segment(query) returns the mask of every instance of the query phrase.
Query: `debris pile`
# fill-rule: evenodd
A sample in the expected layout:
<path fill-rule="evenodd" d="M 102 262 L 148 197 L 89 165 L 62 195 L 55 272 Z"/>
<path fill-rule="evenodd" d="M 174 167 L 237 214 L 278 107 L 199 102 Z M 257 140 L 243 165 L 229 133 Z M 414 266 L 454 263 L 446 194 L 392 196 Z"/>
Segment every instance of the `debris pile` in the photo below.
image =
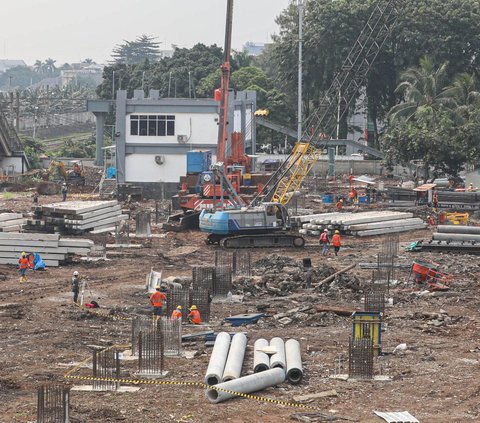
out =
<path fill-rule="evenodd" d="M 35 232 L 78 234 L 91 231 L 95 233 L 106 231 L 114 230 L 116 224 L 122 220 L 128 219 L 128 216 L 122 214 L 121 207 L 116 200 L 111 201 L 75 201 L 56 203 L 40 206 L 34 208 L 34 219 L 27 220 L 26 230 Z"/>
<path fill-rule="evenodd" d="M 33 253 L 38 253 L 46 265 L 55 267 L 65 263 L 70 262 L 74 255 L 88 255 L 94 245 L 93 241 L 86 239 L 74 239 L 62 238 L 57 234 L 41 234 L 19 233 L 0 233 L 0 264 L 18 264 L 19 257 L 22 252 Z"/>
<path fill-rule="evenodd" d="M 348 289 L 355 291 L 360 290 L 360 285 L 358 279 L 354 276 L 347 274 L 342 274 L 332 280 L 325 283 L 320 283 L 337 272 L 332 266 L 325 265 L 320 268 L 305 268 L 302 263 L 289 257 L 272 254 L 261 259 L 253 263 L 252 268 L 252 272 L 253 276 L 239 276 L 233 279 L 233 290 L 238 294 L 242 294 L 246 296 L 258 296 L 262 295 L 285 296 L 304 288 L 309 284 L 321 292 L 327 292 L 331 290 Z"/>
<path fill-rule="evenodd" d="M 16 232 L 21 230 L 25 222 L 22 214 L 18 213 L 0 213 L 0 232 Z"/>

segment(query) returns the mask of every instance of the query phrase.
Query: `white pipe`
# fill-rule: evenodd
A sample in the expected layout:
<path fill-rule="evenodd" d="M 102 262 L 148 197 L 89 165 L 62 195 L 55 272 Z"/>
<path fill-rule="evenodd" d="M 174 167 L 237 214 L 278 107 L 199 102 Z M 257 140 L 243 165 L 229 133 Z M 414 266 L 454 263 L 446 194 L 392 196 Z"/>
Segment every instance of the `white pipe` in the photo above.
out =
<path fill-rule="evenodd" d="M 254 346 L 254 358 L 253 363 L 254 369 L 254 373 L 256 373 L 268 370 L 270 365 L 270 359 L 268 355 L 260 350 L 266 347 L 268 347 L 269 343 L 266 339 L 260 338 L 255 341 Z"/>
<path fill-rule="evenodd" d="M 298 341 L 294 339 L 290 339 L 285 342 L 285 344 L 287 371 L 286 375 L 288 380 L 293 384 L 299 384 L 303 377 L 303 369 L 301 356 L 300 345 Z"/>
<path fill-rule="evenodd" d="M 240 377 L 244 359 L 247 343 L 247 337 L 242 333 L 236 333 L 233 337 L 228 354 L 227 360 L 225 366 L 222 381 L 226 382 L 230 380 L 236 379 Z"/>
<path fill-rule="evenodd" d="M 265 371 L 229 381 L 215 386 L 215 388 L 208 388 L 205 393 L 208 400 L 212 403 L 219 403 L 237 396 L 235 393 L 241 393 L 246 394 L 255 392 L 284 382 L 286 377 L 285 370 L 278 368 Z M 226 390 L 230 392 L 222 391 Z"/>
<path fill-rule="evenodd" d="M 480 227 L 471 226 L 449 225 L 440 225 L 438 226 L 437 227 L 437 232 L 444 233 L 469 234 L 476 234 L 480 235 Z"/>
<path fill-rule="evenodd" d="M 461 241 L 470 242 L 474 241 L 476 242 L 480 242 L 480 234 L 468 234 L 440 233 L 433 233 L 432 238 L 433 240 L 450 241 Z"/>
<path fill-rule="evenodd" d="M 223 374 L 228 353 L 230 345 L 230 336 L 227 332 L 222 332 L 217 335 L 207 370 L 205 378 L 205 383 L 208 385 L 215 385 L 219 383 L 222 379 Z"/>
<path fill-rule="evenodd" d="M 270 339 L 270 347 L 275 347 L 277 352 L 271 356 L 270 361 L 270 367 L 271 369 L 279 367 L 285 371 L 286 367 L 285 348 L 285 344 L 282 338 L 277 337 Z"/>

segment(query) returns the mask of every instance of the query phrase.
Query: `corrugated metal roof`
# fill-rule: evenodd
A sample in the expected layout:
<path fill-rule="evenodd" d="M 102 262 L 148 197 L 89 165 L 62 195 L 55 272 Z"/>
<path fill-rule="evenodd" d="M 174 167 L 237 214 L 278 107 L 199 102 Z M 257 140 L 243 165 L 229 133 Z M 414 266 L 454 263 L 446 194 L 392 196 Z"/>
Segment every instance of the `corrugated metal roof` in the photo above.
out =
<path fill-rule="evenodd" d="M 437 184 L 424 184 L 418 187 L 413 189 L 413 191 L 427 191 L 437 186 Z"/>
<path fill-rule="evenodd" d="M 407 411 L 401 412 L 386 412 L 374 411 L 374 413 L 378 416 L 382 418 L 389 423 L 420 423 L 417 419 L 408 412 Z"/>

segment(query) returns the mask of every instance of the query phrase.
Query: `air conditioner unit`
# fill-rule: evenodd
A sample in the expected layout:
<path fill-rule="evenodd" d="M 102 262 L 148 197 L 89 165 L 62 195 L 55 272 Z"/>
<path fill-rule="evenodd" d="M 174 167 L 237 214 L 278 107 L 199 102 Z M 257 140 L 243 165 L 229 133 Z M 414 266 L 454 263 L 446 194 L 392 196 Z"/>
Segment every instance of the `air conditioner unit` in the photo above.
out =
<path fill-rule="evenodd" d="M 157 155 L 156 157 L 155 155 L 155 163 L 159 165 L 160 165 L 164 164 L 165 160 L 165 157 L 161 155 Z"/>
<path fill-rule="evenodd" d="M 187 135 L 177 135 L 177 141 L 180 143 L 186 143 L 188 142 L 188 138 Z"/>

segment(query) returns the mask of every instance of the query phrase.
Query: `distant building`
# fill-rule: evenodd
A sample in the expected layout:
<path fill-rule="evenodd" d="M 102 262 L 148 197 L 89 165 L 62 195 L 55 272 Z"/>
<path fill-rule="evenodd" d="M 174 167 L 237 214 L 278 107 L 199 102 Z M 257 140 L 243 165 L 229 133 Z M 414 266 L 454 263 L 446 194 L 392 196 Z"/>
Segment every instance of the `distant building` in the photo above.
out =
<path fill-rule="evenodd" d="M 95 64 L 84 65 L 83 67 L 78 67 L 73 64 L 73 69 L 69 69 L 61 70 L 60 81 L 61 86 L 66 86 L 74 84 L 76 85 L 79 80 L 86 79 L 92 79 L 98 86 L 102 81 L 103 65 Z"/>
<path fill-rule="evenodd" d="M 266 43 L 248 41 L 244 44 L 243 49 L 247 54 L 253 56 L 257 56 L 261 54 L 264 49 L 267 45 Z"/>
<path fill-rule="evenodd" d="M 22 60 L 14 60 L 4 59 L 0 59 L 0 73 L 3 73 L 10 69 L 19 66 L 27 67 L 26 63 Z"/>

